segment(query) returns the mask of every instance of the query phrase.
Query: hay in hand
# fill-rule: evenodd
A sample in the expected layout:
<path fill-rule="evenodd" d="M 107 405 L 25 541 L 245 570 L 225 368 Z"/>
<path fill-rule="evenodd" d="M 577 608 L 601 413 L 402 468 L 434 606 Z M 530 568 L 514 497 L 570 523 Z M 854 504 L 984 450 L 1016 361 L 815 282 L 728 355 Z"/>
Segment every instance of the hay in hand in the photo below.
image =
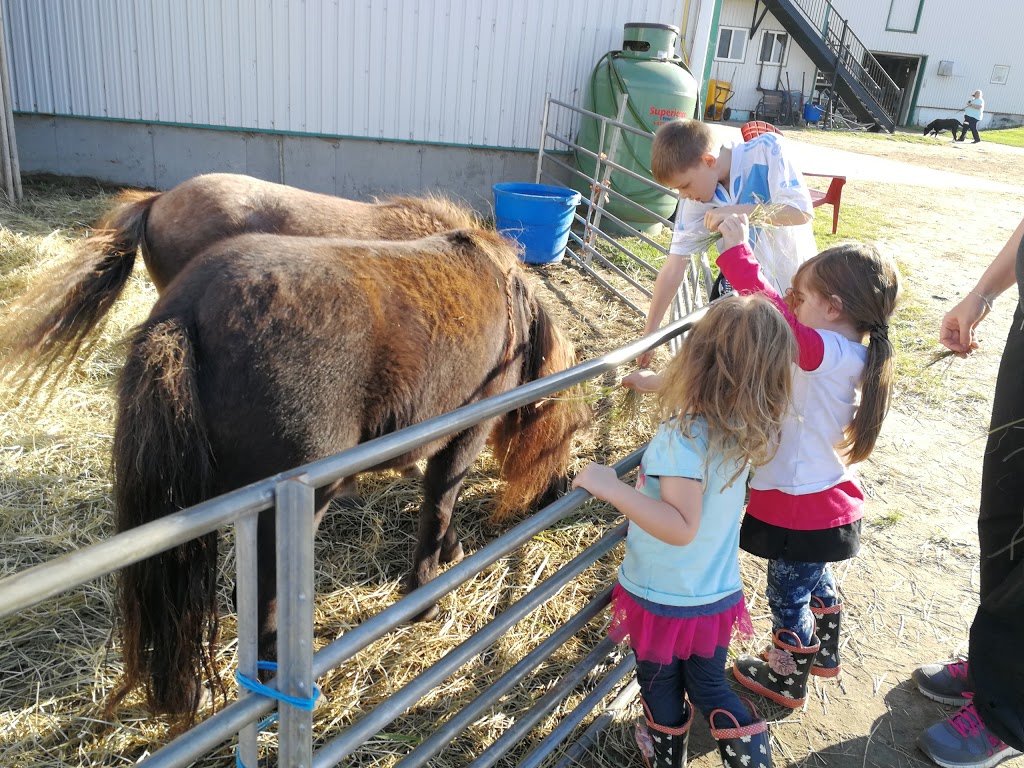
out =
<path fill-rule="evenodd" d="M 956 355 L 957 353 L 950 349 L 946 349 L 939 352 L 934 353 L 931 360 L 922 367 L 926 368 L 930 367 L 933 365 Z"/>
<path fill-rule="evenodd" d="M 750 227 L 768 231 L 770 236 L 771 231 L 779 228 L 784 225 L 778 225 L 774 223 L 774 217 L 786 206 L 779 204 L 775 204 L 758 202 L 754 209 L 748 216 Z M 696 252 L 706 252 L 723 237 L 720 231 L 713 231 L 698 242 L 695 248 Z"/>
<path fill-rule="evenodd" d="M 612 418 L 614 422 L 631 422 L 643 413 L 641 405 L 642 399 L 641 393 L 633 389 L 627 388 L 621 388 L 621 393 L 613 409 Z"/>

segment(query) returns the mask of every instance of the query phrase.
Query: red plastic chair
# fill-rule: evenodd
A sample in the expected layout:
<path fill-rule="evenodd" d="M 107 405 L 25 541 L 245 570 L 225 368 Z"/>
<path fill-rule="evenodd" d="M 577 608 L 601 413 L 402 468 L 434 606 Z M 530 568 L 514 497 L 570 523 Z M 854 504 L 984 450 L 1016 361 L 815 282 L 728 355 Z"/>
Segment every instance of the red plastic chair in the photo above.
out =
<path fill-rule="evenodd" d="M 755 120 L 747 123 L 742 126 L 740 130 L 744 141 L 748 141 L 757 136 L 767 133 L 774 133 L 779 135 L 783 135 L 781 131 L 771 124 L 760 120 Z"/>

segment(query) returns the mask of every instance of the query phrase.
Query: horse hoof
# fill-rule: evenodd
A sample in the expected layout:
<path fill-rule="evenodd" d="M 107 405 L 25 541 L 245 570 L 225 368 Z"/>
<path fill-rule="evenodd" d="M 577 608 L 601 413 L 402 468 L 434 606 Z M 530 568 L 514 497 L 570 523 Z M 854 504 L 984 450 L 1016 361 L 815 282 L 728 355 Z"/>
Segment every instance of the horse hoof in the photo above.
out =
<path fill-rule="evenodd" d="M 452 564 L 457 563 L 462 561 L 464 557 L 464 550 L 461 542 L 458 542 L 454 548 L 449 552 L 442 551 L 440 558 L 440 563 Z"/>

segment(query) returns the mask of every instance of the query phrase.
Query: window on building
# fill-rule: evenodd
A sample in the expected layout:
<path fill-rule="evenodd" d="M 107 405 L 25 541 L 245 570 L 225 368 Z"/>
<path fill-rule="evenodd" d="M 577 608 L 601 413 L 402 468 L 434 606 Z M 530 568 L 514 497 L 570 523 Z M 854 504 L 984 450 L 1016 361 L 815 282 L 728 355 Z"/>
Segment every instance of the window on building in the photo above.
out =
<path fill-rule="evenodd" d="M 785 32 L 777 31 L 767 30 L 763 32 L 758 63 L 779 64 L 785 64 L 785 59 L 788 42 L 788 36 Z"/>
<path fill-rule="evenodd" d="M 747 30 L 743 28 L 720 27 L 716 49 L 715 60 L 743 62 L 747 40 Z"/>
<path fill-rule="evenodd" d="M 995 65 L 993 68 L 990 82 L 996 84 L 1006 84 L 1010 67 L 1007 65 Z"/>
<path fill-rule="evenodd" d="M 917 32 L 925 0 L 890 0 L 890 5 L 885 27 L 887 31 L 891 31 L 913 33 Z"/>

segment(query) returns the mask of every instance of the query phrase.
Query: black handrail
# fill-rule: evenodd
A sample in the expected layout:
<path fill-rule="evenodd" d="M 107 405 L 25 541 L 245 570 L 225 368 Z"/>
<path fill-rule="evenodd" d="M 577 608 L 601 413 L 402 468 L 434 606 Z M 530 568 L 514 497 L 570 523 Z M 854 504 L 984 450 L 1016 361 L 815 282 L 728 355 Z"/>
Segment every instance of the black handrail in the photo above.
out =
<path fill-rule="evenodd" d="M 823 42 L 836 58 L 837 68 L 842 67 L 867 93 L 895 124 L 904 89 L 898 87 L 878 61 L 851 29 L 846 19 L 841 16 L 829 0 L 790 0 L 791 4 L 800 10 L 812 27 L 818 31 Z"/>

